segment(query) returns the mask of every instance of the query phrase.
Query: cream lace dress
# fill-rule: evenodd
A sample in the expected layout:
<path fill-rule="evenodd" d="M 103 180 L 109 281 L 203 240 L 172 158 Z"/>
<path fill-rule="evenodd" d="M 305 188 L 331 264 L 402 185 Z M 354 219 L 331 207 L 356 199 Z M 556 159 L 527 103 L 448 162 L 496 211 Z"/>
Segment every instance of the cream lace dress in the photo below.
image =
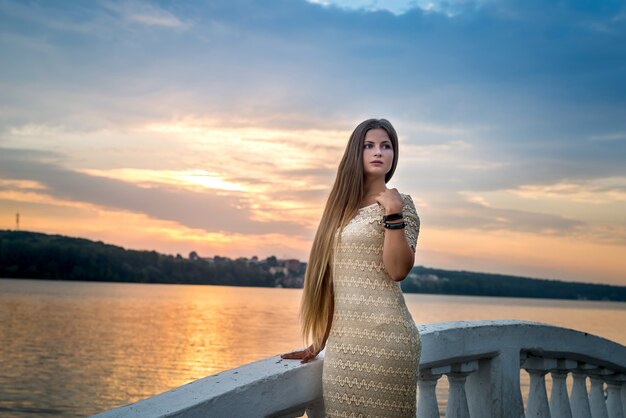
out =
<path fill-rule="evenodd" d="M 334 283 L 335 307 L 332 325 L 325 348 L 322 379 L 324 404 L 327 417 L 416 417 L 416 390 L 421 348 L 421 341 L 414 321 L 406 306 L 399 282 L 393 281 L 384 269 L 382 254 L 385 230 L 382 224 L 383 207 L 375 203 L 360 209 L 352 220 L 345 226 L 334 252 Z M 408 226 L 403 230 L 411 248 L 415 251 L 420 222 L 410 195 L 401 194 L 404 202 L 403 213 Z"/>

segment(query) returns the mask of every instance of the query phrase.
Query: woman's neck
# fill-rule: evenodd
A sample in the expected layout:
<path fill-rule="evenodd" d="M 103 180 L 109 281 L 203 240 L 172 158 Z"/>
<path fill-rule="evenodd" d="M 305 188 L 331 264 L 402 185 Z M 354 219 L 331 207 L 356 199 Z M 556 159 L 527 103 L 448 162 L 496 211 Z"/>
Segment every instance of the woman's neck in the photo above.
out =
<path fill-rule="evenodd" d="M 364 198 L 367 199 L 370 197 L 377 195 L 387 190 L 386 183 L 385 185 L 384 177 L 379 177 L 375 179 L 366 179 L 364 185 Z"/>

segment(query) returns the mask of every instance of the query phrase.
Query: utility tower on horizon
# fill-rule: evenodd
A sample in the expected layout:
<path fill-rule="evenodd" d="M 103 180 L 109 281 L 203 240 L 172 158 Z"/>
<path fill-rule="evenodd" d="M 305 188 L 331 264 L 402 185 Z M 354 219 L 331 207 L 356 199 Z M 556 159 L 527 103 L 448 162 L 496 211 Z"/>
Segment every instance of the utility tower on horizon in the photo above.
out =
<path fill-rule="evenodd" d="M 20 229 L 19 226 L 20 215 L 18 211 L 16 214 L 16 230 L 19 230 Z"/>

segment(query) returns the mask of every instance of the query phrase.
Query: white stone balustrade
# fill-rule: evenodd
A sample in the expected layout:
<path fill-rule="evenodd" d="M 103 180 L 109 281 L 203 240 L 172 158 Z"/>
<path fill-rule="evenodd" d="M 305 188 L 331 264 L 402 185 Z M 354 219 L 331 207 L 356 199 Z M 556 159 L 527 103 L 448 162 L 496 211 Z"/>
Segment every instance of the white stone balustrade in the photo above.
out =
<path fill-rule="evenodd" d="M 435 323 L 418 326 L 422 344 L 418 384 L 417 418 L 439 418 L 440 414 L 436 393 L 437 384 L 443 375 L 447 376 L 449 388 L 445 418 L 507 418 L 540 417 L 563 418 L 624 418 L 626 402 L 626 346 L 587 333 L 536 322 L 509 320 L 494 321 L 468 321 Z M 207 377 L 138 402 L 98 414 L 98 418 L 129 417 L 299 417 L 305 414 L 309 417 L 324 417 L 321 377 L 325 351 L 314 360 L 303 365 L 297 360 L 284 360 L 277 355 Z M 520 368 L 530 374 L 530 387 L 525 412 L 520 387 Z M 570 372 L 573 378 L 571 395 L 568 399 L 566 379 Z M 545 378 L 549 374 L 552 379 L 552 389 L 548 400 Z M 588 376 L 591 386 L 588 395 L 586 384 Z"/>

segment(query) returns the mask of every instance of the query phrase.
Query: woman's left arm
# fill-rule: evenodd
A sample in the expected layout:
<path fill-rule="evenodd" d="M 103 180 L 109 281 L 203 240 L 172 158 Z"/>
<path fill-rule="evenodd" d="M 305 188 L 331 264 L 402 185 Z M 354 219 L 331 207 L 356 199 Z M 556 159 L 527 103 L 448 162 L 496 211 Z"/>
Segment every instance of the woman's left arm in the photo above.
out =
<path fill-rule="evenodd" d="M 392 229 L 384 228 L 383 261 L 385 269 L 392 280 L 397 281 L 401 281 L 406 278 L 413 266 L 415 261 L 415 251 L 417 236 L 419 233 L 419 220 L 411 197 L 407 195 L 403 198 L 395 189 L 391 189 L 386 192 L 391 194 L 384 200 L 385 214 L 387 215 L 392 213 L 403 212 L 404 219 L 400 220 L 406 223 L 405 229 Z M 399 221 L 392 221 L 389 223 L 394 223 Z"/>

